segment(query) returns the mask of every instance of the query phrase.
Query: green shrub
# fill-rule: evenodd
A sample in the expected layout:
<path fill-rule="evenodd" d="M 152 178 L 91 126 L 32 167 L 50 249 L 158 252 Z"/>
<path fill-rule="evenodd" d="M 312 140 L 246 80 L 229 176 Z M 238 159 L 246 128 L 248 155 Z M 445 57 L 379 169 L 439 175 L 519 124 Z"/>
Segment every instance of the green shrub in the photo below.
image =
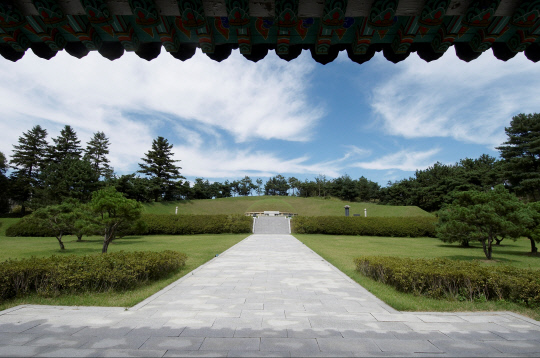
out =
<path fill-rule="evenodd" d="M 171 215 L 143 214 L 140 220 L 140 225 L 134 225 L 123 230 L 120 236 L 131 235 L 183 235 L 206 234 L 237 233 L 251 233 L 253 222 L 251 217 L 240 215 Z M 32 215 L 25 217 L 15 224 L 10 227 L 6 230 L 6 236 L 15 237 L 45 237 L 54 236 L 50 229 L 39 225 Z"/>
<path fill-rule="evenodd" d="M 17 260 L 10 260 L 0 263 L 0 299 L 3 300 L 15 297 L 19 297 L 29 293 L 37 293 L 44 296 L 55 296 L 61 293 L 92 292 L 102 292 L 112 290 L 125 290 L 150 280 L 156 280 L 163 277 L 185 265 L 187 258 L 185 254 L 172 251 L 164 251 L 162 252 L 124 252 L 78 256 L 73 255 L 65 256 L 53 256 L 45 258 L 36 258 Z"/>
<path fill-rule="evenodd" d="M 445 259 L 418 259 L 374 256 L 357 258 L 354 261 L 357 271 L 380 282 L 390 285 L 401 291 L 434 298 L 445 298 L 474 301 L 483 300 L 505 300 L 525 304 L 532 307 L 540 307 L 540 276 L 537 270 L 520 269 L 509 266 L 484 266 L 474 261 L 460 261 Z"/>
<path fill-rule="evenodd" d="M 380 236 L 395 237 L 435 237 L 435 226 L 438 218 L 432 217 L 348 217 L 325 216 L 311 217 L 299 216 L 292 219 L 291 223 L 293 232 L 301 234 L 318 234 L 341 235 Z"/>
<path fill-rule="evenodd" d="M 145 214 L 141 217 L 147 226 L 145 232 L 134 232 L 131 234 L 138 234 L 183 235 L 206 234 L 239 233 L 252 233 L 253 218 L 242 215 L 167 215 Z"/>
<path fill-rule="evenodd" d="M 36 219 L 33 215 L 27 215 L 17 222 L 6 229 L 6 236 L 11 237 L 55 237 L 54 232 L 49 228 L 45 226 L 41 225 L 40 221 Z"/>

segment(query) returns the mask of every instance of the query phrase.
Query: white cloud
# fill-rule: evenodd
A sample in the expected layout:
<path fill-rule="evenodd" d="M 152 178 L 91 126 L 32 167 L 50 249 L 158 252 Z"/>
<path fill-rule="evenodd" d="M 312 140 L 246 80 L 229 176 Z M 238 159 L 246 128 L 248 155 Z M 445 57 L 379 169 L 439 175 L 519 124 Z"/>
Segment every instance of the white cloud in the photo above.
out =
<path fill-rule="evenodd" d="M 92 52 L 80 61 L 62 52 L 49 61 L 38 58 L 29 52 L 16 64 L 0 58 L 0 101 L 3 115 L 0 119 L 3 129 L 0 133 L 0 150 L 9 155 L 19 136 L 38 123 L 48 130 L 50 137 L 56 137 L 65 123 L 74 126 L 83 144 L 97 131 L 103 131 L 110 139 L 111 162 L 117 171 L 125 171 L 147 151 L 160 126 L 176 136 L 180 131 L 192 146 L 200 148 L 204 140 L 199 133 L 211 134 L 217 142 L 222 133 L 227 133 L 238 143 L 259 139 L 267 140 L 308 141 L 324 110 L 308 101 L 306 89 L 309 85 L 309 75 L 315 65 L 309 57 L 303 56 L 289 63 L 281 60 L 272 53 L 258 63 L 247 61 L 236 51 L 226 60 L 218 64 L 199 52 L 190 60 L 182 63 L 165 52 L 151 62 L 146 62 L 132 53 L 126 53 L 121 59 L 111 62 Z"/>
<path fill-rule="evenodd" d="M 509 125 L 511 117 L 519 113 L 539 112 L 538 93 L 540 93 L 540 82 L 532 79 L 540 78 L 540 67 L 527 59 L 522 53 L 505 63 L 496 59 L 491 53 L 484 54 L 476 60 L 468 63 L 459 60 L 451 49 L 440 60 L 427 63 L 412 54 L 406 61 L 396 65 L 396 72 L 373 89 L 372 108 L 382 121 L 385 131 L 390 134 L 407 138 L 436 137 L 450 137 L 460 141 L 480 144 L 492 147 L 499 145 L 505 140 L 504 127 Z"/>
<path fill-rule="evenodd" d="M 189 177 L 226 178 L 230 179 L 243 176 L 268 177 L 280 174 L 308 175 L 323 173 L 332 177 L 339 176 L 340 167 L 337 162 L 327 162 L 311 163 L 310 156 L 301 156 L 290 159 L 286 159 L 269 152 L 238 148 L 220 148 L 209 146 L 196 147 L 197 146 L 175 146 L 172 151 L 176 154 L 176 158 L 181 160 L 179 165 L 183 168 L 182 175 Z"/>
<path fill-rule="evenodd" d="M 402 150 L 396 153 L 387 155 L 368 162 L 358 162 L 353 164 L 352 166 L 364 169 L 379 170 L 391 170 L 414 171 L 418 169 L 424 169 L 433 164 L 433 156 L 440 152 L 440 149 L 435 148 L 427 151 L 418 151 Z"/>

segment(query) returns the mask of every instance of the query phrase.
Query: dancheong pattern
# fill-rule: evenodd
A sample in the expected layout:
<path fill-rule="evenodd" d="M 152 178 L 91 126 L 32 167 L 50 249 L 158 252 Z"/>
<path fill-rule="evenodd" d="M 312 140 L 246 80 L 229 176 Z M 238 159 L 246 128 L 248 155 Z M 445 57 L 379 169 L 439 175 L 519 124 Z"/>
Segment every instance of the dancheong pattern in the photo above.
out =
<path fill-rule="evenodd" d="M 45 59 L 52 59 L 59 50 L 81 59 L 92 50 L 113 61 L 127 52 L 133 52 L 143 59 L 151 60 L 164 51 L 183 61 L 192 57 L 197 48 L 216 61 L 223 61 L 234 51 L 238 51 L 250 61 L 259 61 L 272 49 L 283 59 L 289 61 L 299 56 L 302 51 L 310 51 L 314 60 L 323 64 L 333 61 L 340 51 L 346 51 L 352 61 L 362 63 L 372 58 L 375 52 L 381 51 L 388 60 L 395 63 L 404 60 L 414 51 L 425 61 L 437 60 L 453 46 L 458 57 L 467 62 L 475 59 L 484 52 L 489 51 L 497 58 L 506 61 L 522 51 L 531 62 L 540 61 L 540 0 L 476 0 L 466 1 L 444 0 L 266 0 L 262 1 L 240 0 L 0 0 L 0 55 L 11 61 L 18 61 L 28 50 Z"/>

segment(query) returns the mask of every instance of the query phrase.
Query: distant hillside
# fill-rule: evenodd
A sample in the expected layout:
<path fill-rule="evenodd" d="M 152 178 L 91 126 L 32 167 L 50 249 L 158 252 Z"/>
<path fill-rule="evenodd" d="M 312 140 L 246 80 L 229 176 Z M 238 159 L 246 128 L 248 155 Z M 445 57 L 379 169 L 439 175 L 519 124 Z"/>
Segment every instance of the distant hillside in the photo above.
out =
<path fill-rule="evenodd" d="M 368 216 L 430 216 L 433 215 L 415 206 L 395 206 L 379 205 L 368 203 L 352 203 L 333 198 L 329 199 L 317 198 L 283 197 L 269 196 L 251 196 L 206 200 L 200 200 L 144 204 L 145 213 L 164 214 L 174 214 L 176 206 L 178 206 L 178 214 L 242 214 L 246 212 L 272 210 L 295 213 L 305 216 L 344 216 L 344 205 L 350 205 L 350 215 L 357 214 L 363 215 L 366 207 Z"/>

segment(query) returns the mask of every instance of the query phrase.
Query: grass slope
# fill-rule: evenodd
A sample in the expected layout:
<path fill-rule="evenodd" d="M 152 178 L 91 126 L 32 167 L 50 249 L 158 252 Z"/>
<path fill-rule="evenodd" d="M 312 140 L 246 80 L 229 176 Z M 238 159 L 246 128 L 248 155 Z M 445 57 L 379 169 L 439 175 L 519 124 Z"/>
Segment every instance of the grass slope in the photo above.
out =
<path fill-rule="evenodd" d="M 76 295 L 63 295 L 58 297 L 46 298 L 35 295 L 0 303 L 0 310 L 23 304 L 33 304 L 56 305 L 131 307 L 141 301 L 175 281 L 247 237 L 247 234 L 223 234 L 221 235 L 163 236 L 134 236 L 116 240 L 109 247 L 109 252 L 126 251 L 158 251 L 171 250 L 183 252 L 188 255 L 186 266 L 178 272 L 162 280 L 150 283 L 126 292 L 89 293 Z M 84 238 L 83 242 L 76 242 L 76 237 L 71 236 L 65 237 L 66 251 L 60 251 L 59 246 L 55 238 L 37 238 L 19 237 L 13 238 L 0 236 L 0 260 L 27 258 L 32 256 L 41 257 L 55 255 L 82 255 L 96 253 L 100 253 L 103 241 L 101 237 Z"/>
<path fill-rule="evenodd" d="M 502 246 L 494 248 L 492 263 L 486 261 L 480 245 L 474 245 L 470 248 L 463 248 L 456 245 L 446 244 L 435 238 L 398 238 L 320 235 L 297 235 L 296 237 L 310 248 L 379 298 L 396 309 L 402 311 L 512 311 L 526 315 L 540 321 L 540 309 L 533 310 L 517 304 L 505 302 L 464 302 L 445 300 L 437 300 L 400 292 L 391 287 L 375 281 L 360 274 L 355 269 L 353 259 L 360 256 L 369 255 L 392 256 L 418 258 L 446 258 L 460 260 L 480 260 L 487 265 L 494 265 L 507 264 L 521 268 L 540 269 L 540 255 L 531 255 L 529 241 L 525 239 L 521 239 L 515 242 L 508 240 L 503 241 Z"/>
<path fill-rule="evenodd" d="M 178 205 L 178 214 L 193 214 L 197 215 L 212 214 L 243 214 L 250 211 L 276 210 L 284 212 L 292 212 L 304 216 L 344 216 L 344 205 L 350 205 L 350 215 L 357 214 L 363 215 L 366 207 L 368 216 L 430 216 L 433 215 L 415 206 L 389 206 L 370 203 L 352 203 L 333 198 L 326 199 L 320 198 L 280 197 L 274 196 L 251 196 L 247 197 L 241 197 L 173 202 L 163 202 L 144 204 L 144 212 L 156 214 L 174 214 Z"/>
<path fill-rule="evenodd" d="M 0 236 L 5 236 L 5 233 L 7 229 L 8 228 L 15 223 L 21 219 L 19 218 L 0 218 Z"/>

